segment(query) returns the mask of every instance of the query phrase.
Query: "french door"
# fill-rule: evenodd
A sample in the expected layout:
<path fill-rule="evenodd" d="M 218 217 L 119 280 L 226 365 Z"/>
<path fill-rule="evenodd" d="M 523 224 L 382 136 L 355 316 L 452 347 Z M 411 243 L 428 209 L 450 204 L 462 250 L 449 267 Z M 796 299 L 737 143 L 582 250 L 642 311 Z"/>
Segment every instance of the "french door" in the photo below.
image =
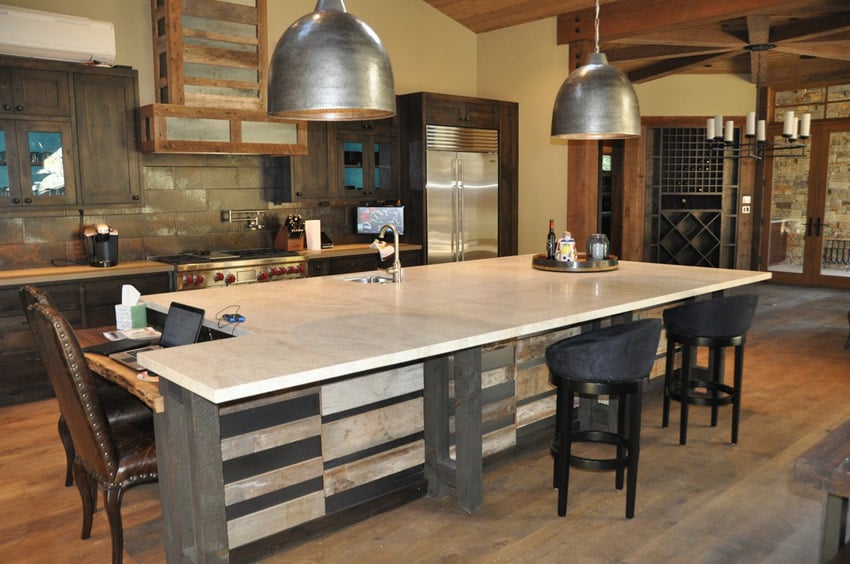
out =
<path fill-rule="evenodd" d="M 766 192 L 764 200 L 766 221 L 763 225 L 761 256 L 761 269 L 771 271 L 775 281 L 795 284 L 840 287 L 850 288 L 850 119 L 813 122 L 810 143 L 805 156 L 787 157 L 780 150 L 767 159 L 765 168 Z"/>

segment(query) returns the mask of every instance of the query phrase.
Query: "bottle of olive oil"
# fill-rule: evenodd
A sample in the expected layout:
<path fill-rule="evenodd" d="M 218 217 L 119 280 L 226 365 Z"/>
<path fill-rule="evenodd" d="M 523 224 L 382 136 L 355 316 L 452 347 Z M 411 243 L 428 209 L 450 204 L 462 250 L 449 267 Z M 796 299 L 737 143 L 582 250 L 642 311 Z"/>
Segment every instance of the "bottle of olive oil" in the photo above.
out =
<path fill-rule="evenodd" d="M 547 235 L 546 252 L 546 258 L 549 260 L 555 260 L 556 238 L 554 230 L 554 219 L 549 219 L 549 230 Z"/>

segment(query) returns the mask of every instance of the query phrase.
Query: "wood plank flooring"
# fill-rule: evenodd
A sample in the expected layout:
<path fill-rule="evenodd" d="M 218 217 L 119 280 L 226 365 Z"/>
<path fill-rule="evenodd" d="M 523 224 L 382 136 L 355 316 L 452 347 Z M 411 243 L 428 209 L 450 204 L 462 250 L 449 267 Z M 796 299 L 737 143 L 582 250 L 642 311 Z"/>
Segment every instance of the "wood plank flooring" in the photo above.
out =
<path fill-rule="evenodd" d="M 677 562 L 807 563 L 817 561 L 825 493 L 793 480 L 794 459 L 850 417 L 850 351 L 844 349 L 850 292 L 766 284 L 757 287 L 761 302 L 747 343 L 740 444 L 729 445 L 730 408 L 722 408 L 718 428 L 709 428 L 707 408 L 692 408 L 687 446 L 678 446 L 678 413 L 671 413 L 671 428 L 660 428 L 661 390 L 656 389 L 645 395 L 636 515 L 633 520 L 624 519 L 625 495 L 613 489 L 613 474 L 572 471 L 567 517 L 556 517 L 556 491 L 551 488 L 551 461 L 543 441 L 486 465 L 483 510 L 470 516 L 454 508 L 454 497 L 438 500 L 423 498 L 341 530 L 308 537 L 264 558 L 263 562 Z M 64 456 L 56 432 L 58 411 L 53 400 L 0 409 L 0 553 L 4 562 L 108 562 L 110 551 L 109 529 L 103 509 L 96 512 L 91 539 L 80 541 L 81 509 L 77 488 L 63 488 Z M 164 561 L 156 484 L 131 489 L 124 497 L 125 563 L 143 563 Z"/>

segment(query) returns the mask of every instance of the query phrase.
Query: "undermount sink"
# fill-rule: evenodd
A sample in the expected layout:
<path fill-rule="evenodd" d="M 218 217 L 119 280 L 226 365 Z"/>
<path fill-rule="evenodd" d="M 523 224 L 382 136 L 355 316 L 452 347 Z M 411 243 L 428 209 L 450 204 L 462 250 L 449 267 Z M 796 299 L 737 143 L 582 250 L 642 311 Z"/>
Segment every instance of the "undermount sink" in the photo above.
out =
<path fill-rule="evenodd" d="M 368 276 L 344 278 L 344 281 L 355 282 L 365 284 L 379 284 L 392 283 L 392 278 L 382 276 L 374 275 L 368 275 Z"/>

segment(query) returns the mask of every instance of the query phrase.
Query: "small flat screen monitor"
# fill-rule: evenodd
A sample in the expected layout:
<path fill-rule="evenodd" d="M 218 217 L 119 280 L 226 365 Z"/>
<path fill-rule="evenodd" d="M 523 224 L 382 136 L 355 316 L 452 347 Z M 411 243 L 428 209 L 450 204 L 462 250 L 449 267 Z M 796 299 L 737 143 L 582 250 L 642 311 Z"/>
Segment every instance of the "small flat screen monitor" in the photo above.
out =
<path fill-rule="evenodd" d="M 367 207 L 361 206 L 357 208 L 357 234 L 378 234 L 382 226 L 389 224 L 395 225 L 399 235 L 404 235 L 404 206 L 386 207 L 388 206 L 373 206 Z"/>

